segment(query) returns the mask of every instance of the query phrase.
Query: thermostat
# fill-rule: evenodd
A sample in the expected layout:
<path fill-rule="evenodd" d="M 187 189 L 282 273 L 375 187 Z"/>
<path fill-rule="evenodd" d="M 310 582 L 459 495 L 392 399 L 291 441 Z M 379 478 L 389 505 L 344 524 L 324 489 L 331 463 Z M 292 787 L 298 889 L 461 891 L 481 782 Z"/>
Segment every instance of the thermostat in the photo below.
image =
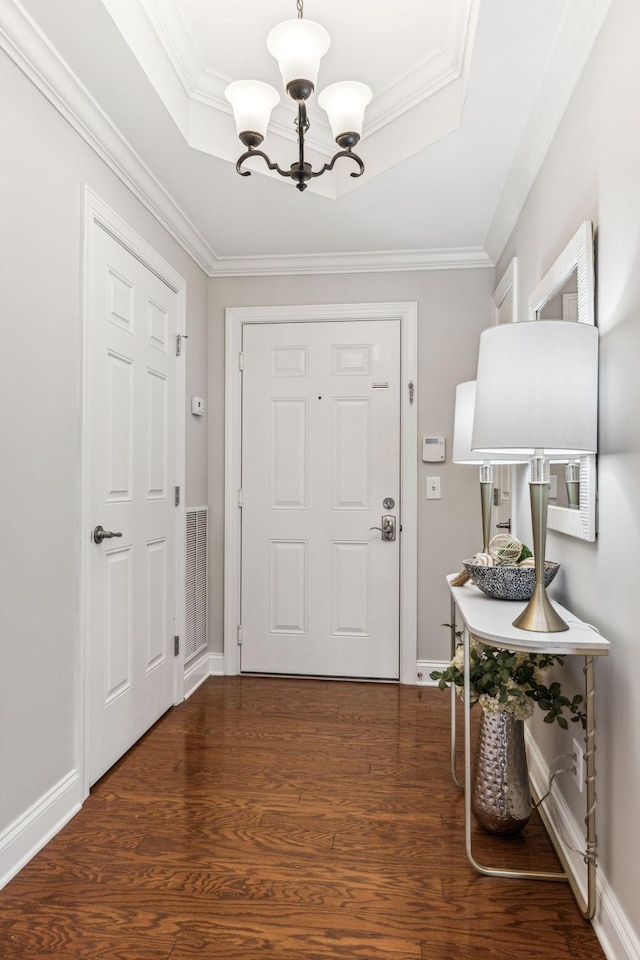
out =
<path fill-rule="evenodd" d="M 205 402 L 203 398 L 195 396 L 191 397 L 191 411 L 193 415 L 198 416 L 205 416 Z"/>
<path fill-rule="evenodd" d="M 445 440 L 444 436 L 424 436 L 422 439 L 422 460 L 426 462 L 440 462 L 445 460 Z"/>

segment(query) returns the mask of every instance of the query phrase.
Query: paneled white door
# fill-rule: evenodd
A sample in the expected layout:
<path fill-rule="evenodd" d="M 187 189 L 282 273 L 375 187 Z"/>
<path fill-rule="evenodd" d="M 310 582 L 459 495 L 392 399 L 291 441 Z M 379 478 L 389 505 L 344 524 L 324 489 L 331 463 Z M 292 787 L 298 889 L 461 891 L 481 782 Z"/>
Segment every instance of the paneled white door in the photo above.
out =
<path fill-rule="evenodd" d="M 241 671 L 321 676 L 398 679 L 399 671 L 400 332 L 399 320 L 244 324 L 243 339 L 242 516 L 242 596 Z M 384 515 L 395 517 L 396 540 L 384 540 L 379 528 Z"/>
<path fill-rule="evenodd" d="M 94 257 L 91 265 L 88 374 L 91 435 L 89 440 L 91 525 L 119 535 L 91 544 L 88 746 L 90 784 L 95 782 L 173 703 L 175 678 L 173 642 L 175 607 L 175 403 L 177 294 L 100 227 L 94 226 Z"/>

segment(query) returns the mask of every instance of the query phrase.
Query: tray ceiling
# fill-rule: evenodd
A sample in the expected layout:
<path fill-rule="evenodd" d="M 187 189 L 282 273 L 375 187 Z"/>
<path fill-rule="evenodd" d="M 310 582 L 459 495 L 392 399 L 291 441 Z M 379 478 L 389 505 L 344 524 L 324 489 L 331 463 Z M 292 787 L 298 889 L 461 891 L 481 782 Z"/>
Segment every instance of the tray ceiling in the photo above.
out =
<path fill-rule="evenodd" d="M 361 180 L 350 178 L 350 163 L 318 179 L 301 195 L 288 180 L 262 174 L 240 178 L 234 164 L 242 149 L 223 90 L 228 81 L 244 77 L 262 79 L 282 89 L 277 65 L 265 48 L 270 28 L 295 14 L 295 0 L 84 0 L 80 3 L 53 3 L 49 0 L 0 0 L 0 46 L 109 166 L 211 275 L 370 271 L 491 266 L 506 243 L 609 8 L 612 0 L 427 0 L 305 0 L 305 17 L 319 22 L 329 31 L 331 46 L 321 65 L 319 88 L 338 79 L 359 79 L 371 85 L 374 94 L 358 149 L 367 169 Z M 285 167 L 295 159 L 293 107 L 282 92 L 273 130 L 263 144 L 272 158 Z M 316 169 L 334 149 L 328 127 L 314 97 L 310 105 L 312 160 Z"/>
<path fill-rule="evenodd" d="M 368 142 L 365 177 L 355 180 L 338 167 L 313 184 L 316 192 L 335 199 L 430 145 L 460 127 L 480 0 L 398 0 L 392 5 L 383 5 L 373 17 L 371 0 L 306 0 L 305 17 L 320 21 L 331 37 L 331 47 L 321 62 L 318 90 L 341 79 L 356 79 L 367 83 L 375 94 L 366 114 L 363 136 Z M 275 110 L 265 148 L 286 167 L 295 141 L 294 104 L 283 91 L 277 64 L 266 48 L 266 37 L 274 25 L 296 16 L 294 0 L 216 4 L 193 0 L 102 0 L 117 26 L 189 146 L 234 163 L 241 151 L 230 107 L 224 97 L 224 89 L 230 81 L 247 78 L 264 80 L 283 93 Z M 308 107 L 312 124 L 306 140 L 314 167 L 321 165 L 337 150 L 325 115 L 313 97 Z M 278 179 L 278 175 L 256 163 L 255 172 Z"/>

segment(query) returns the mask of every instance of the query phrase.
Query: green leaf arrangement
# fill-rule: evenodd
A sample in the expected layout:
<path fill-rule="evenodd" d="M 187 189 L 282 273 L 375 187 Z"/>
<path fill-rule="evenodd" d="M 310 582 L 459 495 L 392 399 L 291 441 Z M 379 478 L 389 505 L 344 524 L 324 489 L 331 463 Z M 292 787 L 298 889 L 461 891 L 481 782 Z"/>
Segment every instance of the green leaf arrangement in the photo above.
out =
<path fill-rule="evenodd" d="M 544 720 L 547 724 L 556 722 L 563 730 L 568 728 L 567 712 L 571 723 L 580 723 L 586 729 L 586 716 L 581 706 L 584 698 L 578 693 L 571 699 L 562 694 L 561 685 L 557 680 L 547 686 L 543 681 L 543 673 L 556 664 L 561 665 L 565 662 L 562 656 L 544 653 L 524 653 L 489 647 L 472 637 L 470 641 L 470 697 L 472 704 L 479 703 L 485 711 L 493 713 L 505 711 L 520 720 L 531 717 L 535 703 L 545 712 Z M 464 681 L 464 659 L 463 646 L 460 642 L 450 665 L 443 671 L 431 671 L 430 678 L 438 681 L 439 689 L 444 690 L 452 684 L 462 689 Z"/>

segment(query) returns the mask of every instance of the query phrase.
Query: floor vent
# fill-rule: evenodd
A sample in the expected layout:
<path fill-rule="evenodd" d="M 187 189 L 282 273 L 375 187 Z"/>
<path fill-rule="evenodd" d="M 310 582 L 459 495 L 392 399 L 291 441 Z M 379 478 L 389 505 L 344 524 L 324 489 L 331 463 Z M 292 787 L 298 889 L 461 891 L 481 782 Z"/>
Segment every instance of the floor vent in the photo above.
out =
<path fill-rule="evenodd" d="M 185 663 L 207 647 L 207 507 L 186 510 L 186 618 Z"/>

